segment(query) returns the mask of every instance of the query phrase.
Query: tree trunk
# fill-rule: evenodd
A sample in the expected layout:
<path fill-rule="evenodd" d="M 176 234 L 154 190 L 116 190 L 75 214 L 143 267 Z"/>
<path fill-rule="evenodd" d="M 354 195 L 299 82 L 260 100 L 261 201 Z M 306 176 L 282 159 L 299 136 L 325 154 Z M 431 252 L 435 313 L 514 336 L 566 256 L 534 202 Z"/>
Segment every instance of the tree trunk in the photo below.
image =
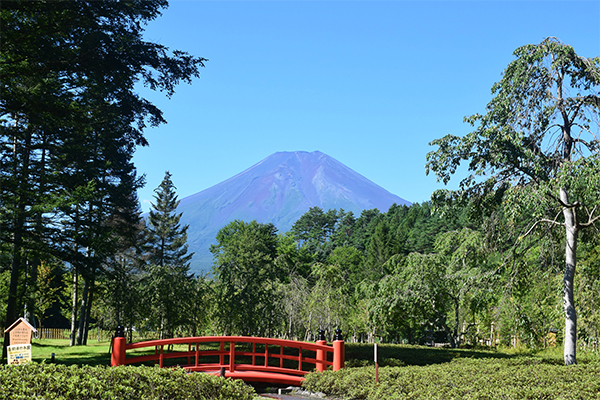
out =
<path fill-rule="evenodd" d="M 83 339 L 83 345 L 87 345 L 88 335 L 89 331 L 89 327 L 91 316 L 91 312 L 92 304 L 94 296 L 95 278 L 95 273 L 92 274 L 93 277 L 90 284 L 89 293 L 86 310 L 86 314 L 84 326 Z"/>
<path fill-rule="evenodd" d="M 24 188 L 16 184 L 14 196 L 15 205 L 14 225 L 12 235 L 13 240 L 12 251 L 11 271 L 5 323 L 8 328 L 17 318 L 18 314 L 18 280 L 24 264 L 23 249 L 24 245 L 23 240 L 26 219 L 25 212 L 25 202 L 27 197 Z M 14 175 L 20 177 L 22 183 L 27 182 L 29 171 L 29 150 L 31 143 L 31 136 L 27 133 L 25 145 L 23 147 L 23 160 L 19 171 L 17 137 L 14 138 L 13 156 L 14 158 Z M 7 347 L 9 344 L 9 333 L 5 333 L 3 344 L 2 358 L 7 358 Z"/>
<path fill-rule="evenodd" d="M 565 220 L 566 235 L 565 258 L 566 262 L 563 281 L 563 301 L 565 316 L 564 351 L 564 359 L 565 365 L 576 364 L 577 319 L 574 298 L 574 279 L 576 267 L 576 258 L 578 229 L 575 209 L 564 207 L 563 212 Z M 560 192 L 561 201 L 565 204 L 569 204 L 568 199 L 568 195 L 565 189 L 561 187 Z"/>
<path fill-rule="evenodd" d="M 87 312 L 88 301 L 89 283 L 89 278 L 84 275 L 84 283 L 83 292 L 81 298 L 81 303 L 79 313 L 79 320 L 76 345 L 80 345 L 84 344 L 84 333 L 85 323 Z"/>
<path fill-rule="evenodd" d="M 70 346 L 74 346 L 76 342 L 75 343 L 76 338 L 77 314 L 77 309 L 78 287 L 78 270 L 76 266 L 73 266 L 73 283 L 71 311 L 72 312 L 71 319 L 71 327 L 70 342 Z"/>
<path fill-rule="evenodd" d="M 453 333 L 453 339 L 451 345 L 454 349 L 460 347 L 460 341 L 459 318 L 460 304 L 458 298 L 454 300 L 454 305 L 455 317 Z"/>
<path fill-rule="evenodd" d="M 5 323 L 8 328 L 17 318 L 17 310 L 18 306 L 17 301 L 18 279 L 21 266 L 21 251 L 20 238 L 15 234 L 15 242 L 13 246 L 13 256 L 9 289 L 6 317 Z M 4 338 L 2 356 L 3 359 L 7 357 L 7 348 L 10 339 L 9 332 L 6 332 Z"/>

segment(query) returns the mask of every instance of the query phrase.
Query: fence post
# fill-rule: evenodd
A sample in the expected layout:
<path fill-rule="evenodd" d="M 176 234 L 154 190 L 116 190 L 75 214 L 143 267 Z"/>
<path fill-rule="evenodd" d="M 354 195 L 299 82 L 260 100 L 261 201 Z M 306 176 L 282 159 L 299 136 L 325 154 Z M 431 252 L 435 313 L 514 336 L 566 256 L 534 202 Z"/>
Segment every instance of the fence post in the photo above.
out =
<path fill-rule="evenodd" d="M 322 372 L 325 370 L 325 366 L 324 362 L 326 357 L 326 352 L 323 350 L 317 350 L 316 353 L 316 360 L 322 362 L 317 362 L 316 364 L 316 368 L 318 372 Z M 320 345 L 326 345 L 325 332 L 324 330 L 320 329 L 318 332 L 318 340 L 315 342 Z"/>
<path fill-rule="evenodd" d="M 334 337 L 333 346 L 333 371 L 337 371 L 344 368 L 345 360 L 345 348 L 343 338 L 341 334 L 343 332 L 338 328 Z"/>
<path fill-rule="evenodd" d="M 111 366 L 117 366 L 125 364 L 126 354 L 126 340 L 124 330 L 124 326 L 119 325 L 116 330 L 115 336 L 113 339 L 113 344 L 111 358 Z"/>

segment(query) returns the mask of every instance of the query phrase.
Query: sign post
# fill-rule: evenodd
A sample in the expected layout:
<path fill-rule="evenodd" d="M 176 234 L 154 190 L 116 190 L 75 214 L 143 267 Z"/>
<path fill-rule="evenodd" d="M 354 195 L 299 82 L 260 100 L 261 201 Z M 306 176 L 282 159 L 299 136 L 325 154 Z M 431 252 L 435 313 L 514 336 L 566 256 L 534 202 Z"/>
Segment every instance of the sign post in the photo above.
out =
<path fill-rule="evenodd" d="M 20 318 L 3 332 L 9 333 L 9 346 L 7 346 L 7 352 L 8 356 L 7 360 L 9 365 L 19 365 L 28 363 L 32 361 L 31 339 L 32 333 L 38 331 L 23 318 Z"/>

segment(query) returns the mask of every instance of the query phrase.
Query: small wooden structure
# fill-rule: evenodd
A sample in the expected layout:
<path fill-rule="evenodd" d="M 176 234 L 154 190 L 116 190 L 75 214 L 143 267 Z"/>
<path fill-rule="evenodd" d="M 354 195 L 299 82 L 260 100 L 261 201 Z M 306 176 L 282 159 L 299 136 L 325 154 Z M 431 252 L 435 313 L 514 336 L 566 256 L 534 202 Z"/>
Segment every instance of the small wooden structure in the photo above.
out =
<path fill-rule="evenodd" d="M 31 344 L 32 333 L 37 331 L 34 327 L 29 324 L 25 319 L 21 317 L 3 332 L 5 333 L 9 332 L 10 339 L 9 340 L 9 345 L 11 346 L 16 345 Z"/>
<path fill-rule="evenodd" d="M 20 318 L 4 331 L 5 333 L 9 332 L 9 344 L 7 347 L 7 360 L 9 365 L 15 365 L 26 364 L 32 361 L 31 341 L 32 333 L 37 331 L 34 327 L 29 324 L 24 318 Z"/>

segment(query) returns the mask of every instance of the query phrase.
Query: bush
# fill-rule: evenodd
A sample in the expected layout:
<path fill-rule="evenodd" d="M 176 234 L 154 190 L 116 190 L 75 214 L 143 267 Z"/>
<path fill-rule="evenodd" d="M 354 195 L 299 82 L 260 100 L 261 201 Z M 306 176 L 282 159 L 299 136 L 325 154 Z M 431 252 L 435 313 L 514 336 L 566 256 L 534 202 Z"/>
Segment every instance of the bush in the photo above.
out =
<path fill-rule="evenodd" d="M 501 359 L 485 358 L 478 359 L 466 358 L 457 358 L 448 363 L 423 366 L 385 367 L 379 369 L 380 383 L 376 385 L 374 367 L 346 368 L 336 372 L 312 373 L 307 376 L 303 386 L 314 393 L 318 391 L 344 399 L 365 400 L 398 400 L 409 399 L 413 400 L 438 399 L 502 399 L 506 400 L 529 399 L 574 399 L 583 400 L 600 398 L 600 362 L 583 363 L 572 366 L 557 365 L 556 361 L 535 357 L 502 358 Z"/>
<path fill-rule="evenodd" d="M 92 399 L 113 400 L 165 399 L 208 400 L 249 400 L 253 398 L 254 390 L 239 380 L 225 379 L 202 373 L 189 373 L 181 369 L 161 369 L 157 367 L 137 367 L 127 366 L 113 367 L 69 366 L 31 363 L 27 365 L 17 366 L 0 366 L 0 399 L 20 400 L 31 399 L 58 400 Z"/>

